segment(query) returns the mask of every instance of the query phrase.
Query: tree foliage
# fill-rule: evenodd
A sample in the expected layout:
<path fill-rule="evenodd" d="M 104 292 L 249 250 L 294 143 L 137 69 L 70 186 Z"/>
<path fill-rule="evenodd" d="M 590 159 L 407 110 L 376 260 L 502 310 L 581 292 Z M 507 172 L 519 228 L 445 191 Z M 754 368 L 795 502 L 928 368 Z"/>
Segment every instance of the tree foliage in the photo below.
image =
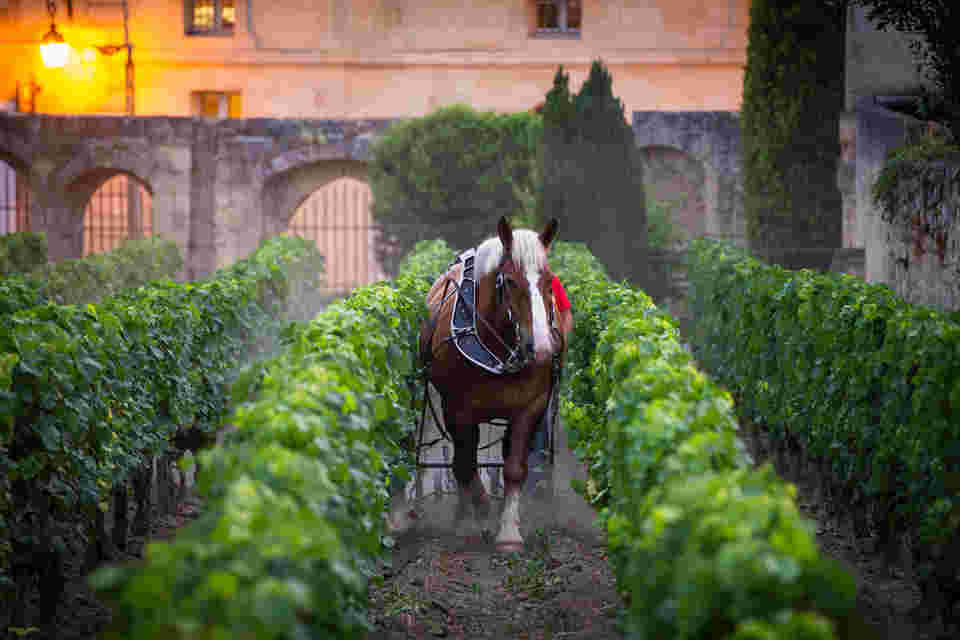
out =
<path fill-rule="evenodd" d="M 787 267 L 829 267 L 831 248 L 839 247 L 842 239 L 842 201 L 836 182 L 836 165 L 839 155 L 838 118 L 843 106 L 843 66 L 836 63 L 842 60 L 846 3 L 802 0 L 755 0 L 751 6 L 741 122 L 745 178 L 745 206 L 749 244 L 755 251 Z"/>
<path fill-rule="evenodd" d="M 616 279 L 644 274 L 647 233 L 645 202 L 640 161 L 635 148 L 632 128 L 626 121 L 622 103 L 612 92 L 612 76 L 600 60 L 593 62 L 589 76 L 576 96 L 569 91 L 569 76 L 560 67 L 555 76 L 553 88 L 548 92 L 543 111 L 543 142 L 540 159 L 544 179 L 537 210 L 542 218 L 557 217 L 561 223 L 561 231 L 566 239 L 584 242 L 604 263 Z"/>
<path fill-rule="evenodd" d="M 918 69 L 930 79 L 938 90 L 939 96 L 933 97 L 931 119 L 943 120 L 950 128 L 954 135 L 960 137 L 960 49 L 958 45 L 957 28 L 960 23 L 960 4 L 954 0 L 851 0 L 853 4 L 867 8 L 867 17 L 882 30 L 894 29 L 906 33 L 920 34 L 924 37 L 911 39 L 910 46 L 916 57 Z"/>
<path fill-rule="evenodd" d="M 463 249 L 474 245 L 490 234 L 500 216 L 519 217 L 530 223 L 534 209 L 537 176 L 536 151 L 542 132 L 541 116 L 528 113 L 508 114 L 482 113 L 463 105 L 456 105 L 395 125 L 374 147 L 370 171 L 370 182 L 374 197 L 373 218 L 386 232 L 378 247 L 379 257 L 389 272 L 393 272 L 402 256 L 410 252 L 418 241 L 430 238 L 442 238 L 452 247 Z"/>

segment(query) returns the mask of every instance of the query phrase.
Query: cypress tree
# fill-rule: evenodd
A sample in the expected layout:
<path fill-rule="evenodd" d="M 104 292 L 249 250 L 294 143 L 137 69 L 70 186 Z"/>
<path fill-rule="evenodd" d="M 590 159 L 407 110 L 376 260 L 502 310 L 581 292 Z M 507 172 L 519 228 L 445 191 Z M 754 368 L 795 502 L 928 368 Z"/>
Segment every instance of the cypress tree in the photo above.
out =
<path fill-rule="evenodd" d="M 561 67 L 555 76 L 553 89 L 548 93 L 544 108 L 544 142 L 542 150 L 543 183 L 539 214 L 541 219 L 557 216 L 566 239 L 584 242 L 605 265 L 613 278 L 630 278 L 641 283 L 645 273 L 647 237 L 645 202 L 639 158 L 635 148 L 632 127 L 626 122 L 622 103 L 612 92 L 612 76 L 600 60 L 593 62 L 589 77 L 575 97 L 569 92 L 569 79 Z"/>
<path fill-rule="evenodd" d="M 846 3 L 827 0 L 754 0 L 751 8 L 741 121 L 743 138 L 745 205 L 749 245 L 755 254 L 789 268 L 811 267 L 826 271 L 832 259 L 832 250 L 842 245 L 842 201 L 836 181 L 836 169 L 839 156 L 838 119 L 843 107 L 843 67 Z"/>

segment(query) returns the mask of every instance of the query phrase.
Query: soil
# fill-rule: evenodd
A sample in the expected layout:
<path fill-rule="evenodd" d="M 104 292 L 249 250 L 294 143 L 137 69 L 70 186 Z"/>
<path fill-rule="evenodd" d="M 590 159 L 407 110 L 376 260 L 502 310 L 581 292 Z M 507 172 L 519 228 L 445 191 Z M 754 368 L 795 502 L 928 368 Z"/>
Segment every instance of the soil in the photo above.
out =
<path fill-rule="evenodd" d="M 465 529 L 450 519 L 457 497 L 448 495 L 416 511 L 416 524 L 398 539 L 390 561 L 370 585 L 372 619 L 377 630 L 369 636 L 371 640 L 395 640 L 432 637 L 530 639 L 569 638 L 596 638 L 602 640 L 624 637 L 617 629 L 617 617 L 624 607 L 616 589 L 615 576 L 608 561 L 604 537 L 575 496 L 560 496 L 548 499 L 525 496 L 521 513 L 525 550 L 517 554 L 497 554 L 493 542 L 497 525 L 496 519 Z M 569 516 L 565 524 L 556 520 L 559 513 Z M 498 512 L 499 501 L 494 501 L 494 512 Z"/>
<path fill-rule="evenodd" d="M 67 546 L 70 551 L 64 562 L 64 573 L 67 579 L 55 619 L 52 632 L 37 631 L 23 636 L 33 640 L 94 640 L 99 632 L 109 624 L 111 617 L 110 609 L 97 599 L 94 592 L 86 583 L 87 574 L 84 570 L 84 549 L 78 542 Z M 149 536 L 130 536 L 126 551 L 119 551 L 113 562 L 120 564 L 140 561 L 147 542 L 172 539 L 178 531 L 200 516 L 204 505 L 200 500 L 188 497 L 179 506 L 175 514 L 166 516 L 155 515 L 151 520 Z M 14 636 L 0 633 L 0 637 Z M 37 607 L 35 600 L 30 606 Z"/>

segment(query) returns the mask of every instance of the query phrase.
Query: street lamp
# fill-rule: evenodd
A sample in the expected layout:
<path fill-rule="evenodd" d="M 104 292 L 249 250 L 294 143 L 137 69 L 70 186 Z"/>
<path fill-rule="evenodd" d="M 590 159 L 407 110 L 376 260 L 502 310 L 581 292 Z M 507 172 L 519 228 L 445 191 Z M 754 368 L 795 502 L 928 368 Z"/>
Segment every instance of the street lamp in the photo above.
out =
<path fill-rule="evenodd" d="M 95 46 L 101 54 L 111 56 L 122 50 L 126 50 L 127 54 L 125 73 L 125 103 L 127 115 L 134 115 L 135 111 L 134 100 L 134 65 L 132 55 L 133 46 L 129 38 L 129 9 L 127 0 L 122 0 L 122 3 L 89 2 L 88 6 L 102 6 L 121 7 L 123 12 L 124 28 L 124 44 Z M 47 0 L 47 5 L 51 18 L 51 29 L 44 37 L 41 42 L 41 55 L 45 66 L 51 68 L 59 68 L 65 66 L 69 51 L 68 46 L 61 35 L 57 32 L 54 20 L 56 8 L 54 0 Z"/>
<path fill-rule="evenodd" d="M 56 7 L 53 0 L 47 0 L 47 7 L 51 20 L 51 28 L 42 38 L 40 47 L 42 60 L 44 65 L 49 68 L 61 68 L 65 66 L 69 52 L 69 48 L 62 35 L 57 31 L 55 23 L 55 15 Z"/>
<path fill-rule="evenodd" d="M 125 103 L 127 115 L 135 115 L 134 96 L 134 64 L 132 56 L 133 46 L 129 38 L 129 13 L 128 0 L 122 0 L 122 3 L 90 2 L 90 6 L 116 7 L 121 6 L 123 12 L 124 30 L 124 43 L 116 45 L 94 46 L 102 55 L 112 56 L 122 50 L 126 50 L 127 54 L 125 69 Z"/>

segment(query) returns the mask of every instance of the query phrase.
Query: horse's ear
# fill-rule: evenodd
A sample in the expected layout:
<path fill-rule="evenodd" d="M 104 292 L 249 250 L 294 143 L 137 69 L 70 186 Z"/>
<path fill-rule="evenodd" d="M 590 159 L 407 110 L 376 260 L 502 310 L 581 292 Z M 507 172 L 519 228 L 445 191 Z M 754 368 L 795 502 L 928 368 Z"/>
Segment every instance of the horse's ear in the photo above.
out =
<path fill-rule="evenodd" d="M 498 234 L 504 249 L 504 256 L 508 256 L 512 250 L 513 230 L 506 216 L 502 216 L 498 224 Z"/>
<path fill-rule="evenodd" d="M 540 235 L 540 240 L 545 250 L 549 251 L 551 245 L 558 229 L 558 221 L 556 218 L 552 218 L 548 223 L 544 230 Z"/>

